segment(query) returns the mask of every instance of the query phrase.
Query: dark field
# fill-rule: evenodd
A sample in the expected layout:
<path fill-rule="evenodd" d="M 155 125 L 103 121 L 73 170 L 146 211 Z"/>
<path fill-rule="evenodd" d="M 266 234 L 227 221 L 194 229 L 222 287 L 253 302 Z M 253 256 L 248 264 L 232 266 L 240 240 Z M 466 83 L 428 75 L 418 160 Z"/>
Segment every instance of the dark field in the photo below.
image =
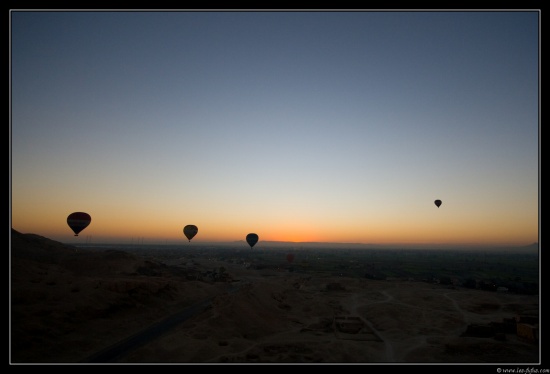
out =
<path fill-rule="evenodd" d="M 175 363 L 179 364 L 330 363 L 523 364 L 540 364 L 540 299 L 538 251 L 408 250 L 346 248 L 342 245 L 320 247 L 267 245 L 252 249 L 242 244 L 212 245 L 194 243 L 182 245 L 97 245 L 77 248 L 31 234 L 22 234 L 12 231 L 10 277 L 10 362 L 17 364 L 42 363 Z"/>
<path fill-rule="evenodd" d="M 243 248 L 238 246 L 224 245 L 213 246 L 200 244 L 192 246 L 123 247 L 125 251 L 172 264 L 192 266 L 193 260 L 202 258 L 228 262 L 235 264 L 240 263 L 255 269 L 287 271 L 302 274 L 321 274 L 382 280 L 395 279 L 430 282 L 495 291 L 500 287 L 504 287 L 511 292 L 527 294 L 539 294 L 539 254 L 530 248 L 524 251 L 505 249 L 484 250 L 450 249 L 439 250 L 435 249 L 424 250 L 414 249 L 397 250 L 393 249 L 347 249 L 342 247 L 308 248 L 293 248 L 267 247 L 260 249 Z M 291 261 L 286 257 L 290 254 L 294 255 Z"/>

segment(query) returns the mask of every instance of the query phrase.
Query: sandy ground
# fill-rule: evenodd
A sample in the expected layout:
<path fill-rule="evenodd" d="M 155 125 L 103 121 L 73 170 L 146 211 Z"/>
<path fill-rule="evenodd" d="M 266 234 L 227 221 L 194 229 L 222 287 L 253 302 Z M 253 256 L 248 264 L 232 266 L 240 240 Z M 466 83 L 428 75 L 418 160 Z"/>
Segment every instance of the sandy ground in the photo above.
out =
<path fill-rule="evenodd" d="M 328 363 L 389 364 L 401 363 L 466 364 L 540 364 L 539 342 L 531 342 L 511 333 L 488 337 L 462 336 L 471 324 L 487 325 L 539 309 L 539 297 L 448 287 L 420 282 L 374 280 L 326 276 L 313 276 L 282 271 L 249 269 L 237 264 L 206 259 L 195 260 L 206 269 L 224 267 L 231 278 L 224 282 L 193 280 L 174 263 L 160 263 L 119 251 L 79 251 L 39 236 L 12 232 L 11 265 L 10 364 L 47 363 L 87 363 L 91 356 L 210 296 L 213 302 L 205 310 L 119 357 L 116 362 L 123 364 L 167 363 L 178 364 L 324 364 Z"/>

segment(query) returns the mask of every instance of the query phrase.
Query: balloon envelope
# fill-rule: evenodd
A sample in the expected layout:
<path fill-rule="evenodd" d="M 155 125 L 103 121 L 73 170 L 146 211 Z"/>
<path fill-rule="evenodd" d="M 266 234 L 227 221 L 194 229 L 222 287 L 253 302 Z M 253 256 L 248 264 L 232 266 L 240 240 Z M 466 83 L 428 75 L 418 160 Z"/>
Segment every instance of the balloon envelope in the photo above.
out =
<path fill-rule="evenodd" d="M 287 254 L 286 258 L 289 263 L 292 263 L 294 259 L 294 257 L 295 257 L 293 253 L 288 253 L 290 254 Z"/>
<path fill-rule="evenodd" d="M 253 233 L 249 233 L 246 237 L 246 240 L 248 244 L 249 244 L 251 248 L 258 242 L 259 238 L 257 234 Z"/>
<path fill-rule="evenodd" d="M 183 230 L 185 236 L 187 237 L 189 241 L 197 234 L 198 230 L 197 226 L 193 225 L 186 225 Z"/>
<path fill-rule="evenodd" d="M 435 200 L 434 202 L 437 207 L 439 208 L 442 203 L 442 201 L 440 200 Z"/>
<path fill-rule="evenodd" d="M 67 218 L 67 223 L 72 230 L 76 236 L 91 223 L 91 216 L 84 212 L 75 212 L 70 214 Z"/>

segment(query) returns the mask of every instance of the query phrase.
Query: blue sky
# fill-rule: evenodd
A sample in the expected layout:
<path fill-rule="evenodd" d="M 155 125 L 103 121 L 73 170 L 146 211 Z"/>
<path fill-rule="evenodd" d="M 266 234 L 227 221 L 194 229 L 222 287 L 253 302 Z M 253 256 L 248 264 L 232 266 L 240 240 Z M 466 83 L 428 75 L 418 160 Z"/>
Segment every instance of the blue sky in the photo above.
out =
<path fill-rule="evenodd" d="M 74 240 L 65 219 L 73 210 L 90 212 L 93 223 L 84 231 L 98 240 L 142 236 L 152 240 L 183 240 L 182 227 L 194 223 L 200 228 L 196 240 L 236 240 L 256 231 L 263 240 L 320 241 L 392 243 L 435 243 L 528 244 L 539 240 L 539 60 L 539 11 L 399 12 L 89 12 L 11 12 L 11 225 L 18 231 L 35 233 L 63 241 Z M 444 202 L 439 209 L 432 203 L 437 198 Z"/>

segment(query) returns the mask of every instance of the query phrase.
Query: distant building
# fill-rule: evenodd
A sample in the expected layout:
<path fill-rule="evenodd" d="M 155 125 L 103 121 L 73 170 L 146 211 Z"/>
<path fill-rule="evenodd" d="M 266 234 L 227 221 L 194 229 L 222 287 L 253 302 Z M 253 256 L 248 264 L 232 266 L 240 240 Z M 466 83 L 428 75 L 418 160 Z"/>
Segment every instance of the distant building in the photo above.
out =
<path fill-rule="evenodd" d="M 517 336 L 521 338 L 537 344 L 538 341 L 538 325 L 534 325 L 525 323 L 517 323 Z"/>

